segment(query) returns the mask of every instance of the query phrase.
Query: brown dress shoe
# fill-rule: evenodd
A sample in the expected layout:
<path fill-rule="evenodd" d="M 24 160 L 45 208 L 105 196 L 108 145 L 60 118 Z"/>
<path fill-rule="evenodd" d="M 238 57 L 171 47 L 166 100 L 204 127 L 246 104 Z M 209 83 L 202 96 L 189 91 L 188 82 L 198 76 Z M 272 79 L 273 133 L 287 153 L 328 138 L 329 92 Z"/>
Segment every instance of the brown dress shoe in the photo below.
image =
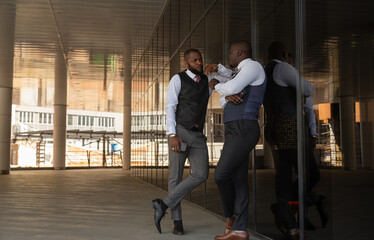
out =
<path fill-rule="evenodd" d="M 247 240 L 249 239 L 249 235 L 248 231 L 244 231 L 239 233 L 234 230 L 230 230 L 229 232 L 225 234 L 220 236 L 216 236 L 215 239 L 216 240 Z"/>
<path fill-rule="evenodd" d="M 297 228 L 293 229 L 289 229 L 287 230 L 287 234 L 286 234 L 288 239 L 293 240 L 299 240 L 300 238 L 300 230 Z M 304 232 L 304 238 L 307 238 L 308 236 L 306 232 Z"/>
<path fill-rule="evenodd" d="M 226 225 L 225 224 L 225 229 L 224 233 L 226 234 L 227 233 L 230 231 L 235 220 L 235 217 L 229 217 L 231 218 L 227 218 Z"/>

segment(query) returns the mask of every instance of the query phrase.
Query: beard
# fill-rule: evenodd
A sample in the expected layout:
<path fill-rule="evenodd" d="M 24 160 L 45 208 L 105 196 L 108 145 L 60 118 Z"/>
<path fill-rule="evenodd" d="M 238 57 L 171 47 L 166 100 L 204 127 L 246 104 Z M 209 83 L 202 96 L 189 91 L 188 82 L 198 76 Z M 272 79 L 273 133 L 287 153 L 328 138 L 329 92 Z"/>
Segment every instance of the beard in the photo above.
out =
<path fill-rule="evenodd" d="M 188 64 L 188 70 L 189 70 L 196 75 L 202 75 L 203 74 L 203 70 L 199 71 Z"/>

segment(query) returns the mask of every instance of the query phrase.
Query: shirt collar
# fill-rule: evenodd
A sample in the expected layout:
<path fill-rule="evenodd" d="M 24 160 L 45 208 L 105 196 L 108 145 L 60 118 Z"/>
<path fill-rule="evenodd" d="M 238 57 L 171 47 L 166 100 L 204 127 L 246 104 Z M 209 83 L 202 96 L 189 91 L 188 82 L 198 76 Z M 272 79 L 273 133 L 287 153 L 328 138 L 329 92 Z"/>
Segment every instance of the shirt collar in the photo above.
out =
<path fill-rule="evenodd" d="M 247 63 L 253 60 L 251 58 L 247 58 L 247 59 L 242 60 L 238 65 L 236 68 L 236 69 L 240 69 L 242 67 Z"/>
<path fill-rule="evenodd" d="M 281 63 L 282 61 L 278 59 L 272 59 L 269 61 L 274 61 L 278 63 Z"/>
<path fill-rule="evenodd" d="M 187 69 L 186 71 L 187 75 L 195 81 L 195 78 L 196 74 L 195 74 L 189 70 Z"/>

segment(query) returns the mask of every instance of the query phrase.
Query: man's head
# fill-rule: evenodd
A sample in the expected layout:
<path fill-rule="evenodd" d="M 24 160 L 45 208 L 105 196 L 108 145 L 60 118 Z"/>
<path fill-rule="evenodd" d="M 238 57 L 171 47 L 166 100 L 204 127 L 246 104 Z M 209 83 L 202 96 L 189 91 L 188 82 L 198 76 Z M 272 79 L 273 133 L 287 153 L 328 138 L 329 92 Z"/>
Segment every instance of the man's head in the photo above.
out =
<path fill-rule="evenodd" d="M 284 44 L 278 41 L 271 43 L 268 48 L 268 60 L 275 59 L 282 60 L 280 61 L 285 61 L 288 59 L 288 55 L 286 47 Z"/>
<path fill-rule="evenodd" d="M 230 48 L 229 59 L 229 63 L 230 67 L 235 68 L 236 68 L 241 61 L 245 59 L 253 57 L 252 56 L 252 50 L 251 46 L 249 42 L 242 40 L 244 41 L 239 41 L 232 44 L 231 44 Z"/>
<path fill-rule="evenodd" d="M 195 49 L 189 49 L 184 52 L 184 64 L 186 68 L 195 74 L 199 75 L 203 74 L 203 63 L 202 56 L 199 50 Z"/>

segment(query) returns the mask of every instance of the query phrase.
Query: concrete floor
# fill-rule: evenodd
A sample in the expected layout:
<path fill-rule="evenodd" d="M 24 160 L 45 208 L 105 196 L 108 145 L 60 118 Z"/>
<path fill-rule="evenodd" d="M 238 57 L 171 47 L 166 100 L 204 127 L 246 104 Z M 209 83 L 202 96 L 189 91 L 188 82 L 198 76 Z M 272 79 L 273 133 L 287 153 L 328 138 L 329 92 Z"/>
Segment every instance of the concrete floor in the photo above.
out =
<path fill-rule="evenodd" d="M 185 236 L 176 236 L 171 233 L 172 222 L 168 214 L 162 222 L 163 233 L 159 234 L 154 226 L 151 200 L 155 198 L 161 198 L 165 196 L 166 192 L 132 177 L 130 172 L 119 169 L 90 169 L 88 170 L 74 170 L 56 171 L 52 170 L 14 171 L 9 175 L 0 175 L 0 239 L 15 240 L 28 240 L 39 239 L 54 240 L 119 239 L 124 240 L 149 239 L 156 240 L 181 239 L 185 240 L 214 239 L 215 234 L 221 234 L 224 226 L 223 219 L 212 214 L 191 203 L 184 201 L 183 205 Z"/>
<path fill-rule="evenodd" d="M 374 231 L 372 231 L 374 210 L 374 171 L 370 170 L 365 170 L 347 171 L 339 169 L 320 169 L 321 179 L 314 189 L 315 193 L 327 196 L 328 202 L 329 221 L 326 228 L 321 228 L 319 215 L 313 206 L 309 208 L 309 218 L 318 228 L 314 231 L 308 231 L 308 240 L 342 240 L 346 239 L 353 240 L 374 240 Z M 284 236 L 279 232 L 274 223 L 274 217 L 270 210 L 270 205 L 275 202 L 275 188 L 274 184 L 275 174 L 275 169 L 262 169 L 257 171 L 257 232 L 275 240 L 285 240 Z M 202 185 L 193 190 L 191 195 L 186 198 L 198 205 L 203 206 L 204 192 L 206 192 L 206 208 L 210 211 L 223 216 L 223 212 L 218 189 L 214 181 L 214 169 L 210 169 L 209 177 L 206 183 L 206 189 Z M 133 169 L 133 174 L 143 180 L 163 188 L 167 189 L 167 183 L 168 169 Z M 249 228 L 254 230 L 253 212 L 252 172 L 250 169 L 248 173 L 250 192 Z M 184 175 L 188 176 L 190 170 L 185 168 Z"/>

